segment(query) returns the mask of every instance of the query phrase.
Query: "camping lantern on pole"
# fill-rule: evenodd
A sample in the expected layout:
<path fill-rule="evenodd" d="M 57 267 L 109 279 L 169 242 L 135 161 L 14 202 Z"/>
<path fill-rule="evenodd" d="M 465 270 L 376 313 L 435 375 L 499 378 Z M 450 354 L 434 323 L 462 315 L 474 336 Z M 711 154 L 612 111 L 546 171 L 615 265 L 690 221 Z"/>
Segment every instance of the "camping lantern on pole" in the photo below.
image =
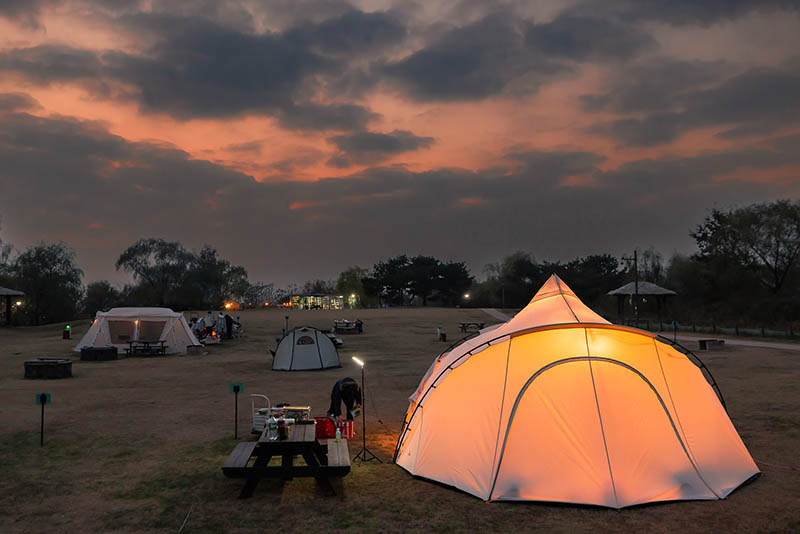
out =
<path fill-rule="evenodd" d="M 362 449 L 355 455 L 353 459 L 357 459 L 364 463 L 372 460 L 376 460 L 380 463 L 383 463 L 378 457 L 367 448 L 366 443 L 366 402 L 365 379 L 365 362 L 357 356 L 352 356 L 352 360 L 360 366 L 361 370 L 361 382 L 362 404 L 361 414 L 362 420 Z"/>

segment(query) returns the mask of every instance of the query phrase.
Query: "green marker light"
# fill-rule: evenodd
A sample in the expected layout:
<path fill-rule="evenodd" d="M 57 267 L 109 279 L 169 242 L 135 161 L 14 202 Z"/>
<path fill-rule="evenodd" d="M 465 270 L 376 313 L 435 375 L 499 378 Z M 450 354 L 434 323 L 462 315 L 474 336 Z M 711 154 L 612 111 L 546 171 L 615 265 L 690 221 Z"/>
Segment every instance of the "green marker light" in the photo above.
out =
<path fill-rule="evenodd" d="M 65 327 L 66 330 L 70 330 L 71 328 L 71 327 L 68 323 Z"/>

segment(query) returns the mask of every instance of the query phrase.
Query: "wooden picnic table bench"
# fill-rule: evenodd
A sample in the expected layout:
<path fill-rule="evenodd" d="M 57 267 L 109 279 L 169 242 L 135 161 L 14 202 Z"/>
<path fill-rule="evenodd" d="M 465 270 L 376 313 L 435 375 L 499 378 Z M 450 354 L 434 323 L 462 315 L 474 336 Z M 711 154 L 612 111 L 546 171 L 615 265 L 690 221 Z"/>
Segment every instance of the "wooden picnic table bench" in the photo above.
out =
<path fill-rule="evenodd" d="M 484 322 L 460 322 L 460 328 L 461 332 L 467 332 L 471 328 L 475 328 L 476 330 L 480 330 L 484 328 L 486 323 Z"/>
<path fill-rule="evenodd" d="M 323 440 L 324 444 L 315 439 L 315 424 L 296 424 L 291 426 L 291 431 L 287 440 L 269 440 L 268 429 L 264 430 L 257 441 L 238 444 L 222 465 L 224 475 L 231 478 L 245 478 L 246 482 L 240 493 L 240 498 L 249 498 L 262 478 L 274 478 L 291 481 L 293 477 L 314 477 L 319 485 L 330 494 L 335 494 L 329 478 L 346 476 L 350 470 L 350 460 L 346 438 L 338 442 L 334 439 Z M 280 458 L 280 465 L 268 465 L 273 457 Z M 295 465 L 295 459 L 299 455 L 304 461 L 306 465 Z"/>
<path fill-rule="evenodd" d="M 354 321 L 344 320 L 333 320 L 334 333 L 363 333 L 363 322 L 359 320 Z"/>
<path fill-rule="evenodd" d="M 166 347 L 164 340 L 133 340 L 128 341 L 129 347 L 125 349 L 127 354 L 132 356 L 139 355 L 165 355 Z"/>

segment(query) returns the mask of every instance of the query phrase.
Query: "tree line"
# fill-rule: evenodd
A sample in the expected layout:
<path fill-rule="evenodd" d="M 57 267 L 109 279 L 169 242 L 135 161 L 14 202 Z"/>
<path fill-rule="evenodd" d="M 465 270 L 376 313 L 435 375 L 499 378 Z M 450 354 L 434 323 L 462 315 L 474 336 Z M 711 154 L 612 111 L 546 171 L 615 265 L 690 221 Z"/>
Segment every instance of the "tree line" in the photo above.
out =
<path fill-rule="evenodd" d="M 118 289 L 106 280 L 82 286 L 83 273 L 76 263 L 74 250 L 62 243 L 41 243 L 16 254 L 11 244 L 0 242 L 0 285 L 27 293 L 16 317 L 20 323 L 33 324 L 61 321 L 117 306 L 167 306 L 176 309 L 218 309 L 228 299 L 260 307 L 266 302 L 277 303 L 296 293 L 357 294 L 359 304 L 364 307 L 421 305 L 498 307 L 514 309 L 524 306 L 550 274 L 558 274 L 589 305 L 613 321 L 618 320 L 616 302 L 606 293 L 638 277 L 678 292 L 660 312 L 671 320 L 784 326 L 800 319 L 800 201 L 781 200 L 725 210 L 713 209 L 691 233 L 699 250 L 693 255 L 675 254 L 666 261 L 656 250 L 639 250 L 639 264 L 608 254 L 589 255 L 566 262 L 540 261 L 527 252 L 518 251 L 486 266 L 477 278 L 462 261 L 443 261 L 431 256 L 399 256 L 379 261 L 370 267 L 350 266 L 334 280 L 309 280 L 302 286 L 276 287 L 273 283 L 249 282 L 247 270 L 222 258 L 214 248 L 206 246 L 198 251 L 187 250 L 181 243 L 152 238 L 141 239 L 124 250 L 116 262 L 116 270 L 130 274 L 133 282 Z M 645 315 L 655 311 L 644 300 L 641 309 Z"/>

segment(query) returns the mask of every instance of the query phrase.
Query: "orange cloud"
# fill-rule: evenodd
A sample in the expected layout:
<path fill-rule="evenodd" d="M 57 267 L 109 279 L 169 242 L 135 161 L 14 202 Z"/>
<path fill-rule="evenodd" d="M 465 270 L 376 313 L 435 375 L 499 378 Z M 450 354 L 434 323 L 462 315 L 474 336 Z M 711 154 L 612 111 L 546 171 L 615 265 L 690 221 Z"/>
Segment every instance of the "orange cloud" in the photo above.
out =
<path fill-rule="evenodd" d="M 315 201 L 308 201 L 304 202 L 300 201 L 301 202 L 292 202 L 289 206 L 289 210 L 296 210 L 303 209 L 311 207 L 315 207 L 322 206 L 327 204 L 327 202 Z"/>
<path fill-rule="evenodd" d="M 463 207 L 470 207 L 478 205 L 483 203 L 484 199 L 477 197 L 465 197 L 458 199 L 457 204 Z"/>

